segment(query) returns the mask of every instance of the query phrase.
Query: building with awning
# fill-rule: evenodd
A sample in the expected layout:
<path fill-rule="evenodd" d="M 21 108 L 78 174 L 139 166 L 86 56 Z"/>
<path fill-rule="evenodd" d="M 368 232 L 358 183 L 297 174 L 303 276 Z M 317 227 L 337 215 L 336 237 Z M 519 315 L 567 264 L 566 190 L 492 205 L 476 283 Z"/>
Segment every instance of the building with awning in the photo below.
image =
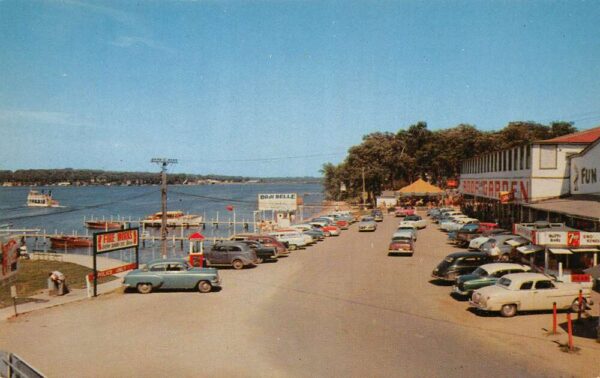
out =
<path fill-rule="evenodd" d="M 418 197 L 441 196 L 444 192 L 444 190 L 423 180 L 420 178 L 412 183 L 398 190 L 397 192 L 400 197 Z"/>
<path fill-rule="evenodd" d="M 522 261 L 527 262 L 534 268 L 541 270 L 545 273 L 552 275 L 564 281 L 575 282 L 588 282 L 589 278 L 585 271 L 597 265 L 600 261 L 600 232 L 586 232 L 570 228 L 562 224 L 537 222 L 533 223 L 514 224 L 513 233 L 531 242 L 530 244 L 517 247 L 516 250 L 523 255 Z"/>

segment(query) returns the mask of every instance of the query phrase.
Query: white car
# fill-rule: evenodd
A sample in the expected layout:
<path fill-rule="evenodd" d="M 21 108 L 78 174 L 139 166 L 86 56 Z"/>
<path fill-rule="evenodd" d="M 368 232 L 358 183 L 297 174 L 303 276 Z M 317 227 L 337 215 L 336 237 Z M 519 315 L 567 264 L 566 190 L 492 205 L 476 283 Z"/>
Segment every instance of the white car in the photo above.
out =
<path fill-rule="evenodd" d="M 487 242 L 490 238 L 490 237 L 485 236 L 481 236 L 471 240 L 469 243 L 468 249 L 473 250 L 479 250 L 481 246 Z"/>
<path fill-rule="evenodd" d="M 392 238 L 397 237 L 409 237 L 413 239 L 416 243 L 417 237 L 417 231 L 415 227 L 403 226 L 401 226 L 396 230 L 392 236 Z"/>
<path fill-rule="evenodd" d="M 468 224 L 479 224 L 479 220 L 474 218 L 460 218 L 455 221 L 449 224 L 442 225 L 446 227 L 439 227 L 441 228 L 448 232 L 460 230 L 462 227 Z"/>
<path fill-rule="evenodd" d="M 275 231 L 267 234 L 273 236 L 279 241 L 283 243 L 291 250 L 295 250 L 299 248 L 307 245 L 306 241 L 305 234 L 303 234 L 298 231 L 292 232 L 294 231 Z"/>
<path fill-rule="evenodd" d="M 591 288 L 577 283 L 567 283 L 555 281 L 550 277 L 539 273 L 516 273 L 503 276 L 495 285 L 482 288 L 475 291 L 469 304 L 477 310 L 486 311 L 499 311 L 502 316 L 509 317 L 516 315 L 518 311 L 553 310 L 553 303 L 557 304 L 557 309 L 571 309 L 575 311 L 579 308 L 579 291 L 582 290 L 584 306 L 592 304 L 591 295 Z"/>
<path fill-rule="evenodd" d="M 417 229 L 422 229 L 426 228 L 428 223 L 427 220 L 418 215 L 409 215 L 404 218 L 404 220 L 399 224 L 407 224 L 411 223 L 415 225 Z"/>

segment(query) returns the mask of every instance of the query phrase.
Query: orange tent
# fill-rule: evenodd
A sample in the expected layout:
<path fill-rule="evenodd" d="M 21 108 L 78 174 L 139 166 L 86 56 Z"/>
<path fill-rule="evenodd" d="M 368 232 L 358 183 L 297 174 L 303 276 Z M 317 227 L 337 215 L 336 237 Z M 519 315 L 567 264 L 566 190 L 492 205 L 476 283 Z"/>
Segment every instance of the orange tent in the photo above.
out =
<path fill-rule="evenodd" d="M 419 179 L 409 185 L 402 188 L 397 191 L 399 195 L 404 197 L 415 196 L 434 196 L 443 194 L 444 191 L 438 187 L 431 184 L 419 178 Z"/>

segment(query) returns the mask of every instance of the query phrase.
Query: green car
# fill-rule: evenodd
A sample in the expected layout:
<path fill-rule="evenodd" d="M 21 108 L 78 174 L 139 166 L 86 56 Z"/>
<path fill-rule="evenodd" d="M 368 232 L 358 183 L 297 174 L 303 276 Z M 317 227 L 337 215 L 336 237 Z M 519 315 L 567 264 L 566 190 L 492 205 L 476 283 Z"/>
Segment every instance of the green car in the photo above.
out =
<path fill-rule="evenodd" d="M 462 275 L 457 278 L 454 286 L 453 287 L 453 293 L 462 296 L 469 296 L 477 289 L 488 286 L 494 285 L 500 278 L 506 274 L 528 272 L 531 268 L 525 265 L 512 263 L 491 263 L 482 265 L 475 270 L 470 274 Z"/>
<path fill-rule="evenodd" d="M 128 273 L 123 280 L 123 284 L 127 287 L 136 288 L 139 293 L 146 294 L 151 292 L 156 289 L 195 289 L 202 293 L 210 292 L 215 287 L 220 287 L 221 281 L 217 269 L 213 268 L 202 268 L 190 266 L 186 259 L 178 258 L 171 258 L 167 259 L 159 259 L 151 261 L 142 269 L 136 269 Z"/>

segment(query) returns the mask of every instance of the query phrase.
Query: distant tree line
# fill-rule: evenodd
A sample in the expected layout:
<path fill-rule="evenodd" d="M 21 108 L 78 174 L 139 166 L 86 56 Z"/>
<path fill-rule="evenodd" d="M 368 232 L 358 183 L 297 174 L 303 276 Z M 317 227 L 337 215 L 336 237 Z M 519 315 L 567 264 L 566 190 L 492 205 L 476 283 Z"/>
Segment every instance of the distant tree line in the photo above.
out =
<path fill-rule="evenodd" d="M 0 170 L 0 183 L 5 182 L 18 183 L 22 185 L 52 185 L 64 182 L 68 182 L 75 185 L 79 184 L 84 185 L 99 185 L 112 184 L 119 185 L 124 184 L 137 185 L 160 184 L 161 180 L 160 172 L 118 172 L 110 171 L 64 168 L 66 169 L 39 169 L 17 170 L 13 171 L 7 170 Z M 245 182 L 251 180 L 255 180 L 259 182 L 321 182 L 320 178 L 303 177 L 297 178 L 258 178 L 238 176 L 210 175 L 201 175 L 177 173 L 174 174 L 168 173 L 167 178 L 169 184 L 181 184 L 203 180 L 212 180 L 234 182 Z"/>
<path fill-rule="evenodd" d="M 364 136 L 361 144 L 351 147 L 344 161 L 339 164 L 325 163 L 321 171 L 324 177 L 324 189 L 328 199 L 355 199 L 361 196 L 363 182 L 362 178 L 364 169 L 365 187 L 371 198 L 385 190 L 397 189 L 419 178 L 423 178 L 435 184 L 443 185 L 446 179 L 459 176 L 462 161 L 486 153 L 521 145 L 537 140 L 547 139 L 576 132 L 576 128 L 569 122 L 553 122 L 549 126 L 533 122 L 511 122 L 500 131 L 480 131 L 474 125 L 462 124 L 452 128 L 430 131 L 425 122 L 419 122 L 395 133 L 387 132 L 376 132 Z M 345 187 L 345 191 L 340 190 Z"/>

